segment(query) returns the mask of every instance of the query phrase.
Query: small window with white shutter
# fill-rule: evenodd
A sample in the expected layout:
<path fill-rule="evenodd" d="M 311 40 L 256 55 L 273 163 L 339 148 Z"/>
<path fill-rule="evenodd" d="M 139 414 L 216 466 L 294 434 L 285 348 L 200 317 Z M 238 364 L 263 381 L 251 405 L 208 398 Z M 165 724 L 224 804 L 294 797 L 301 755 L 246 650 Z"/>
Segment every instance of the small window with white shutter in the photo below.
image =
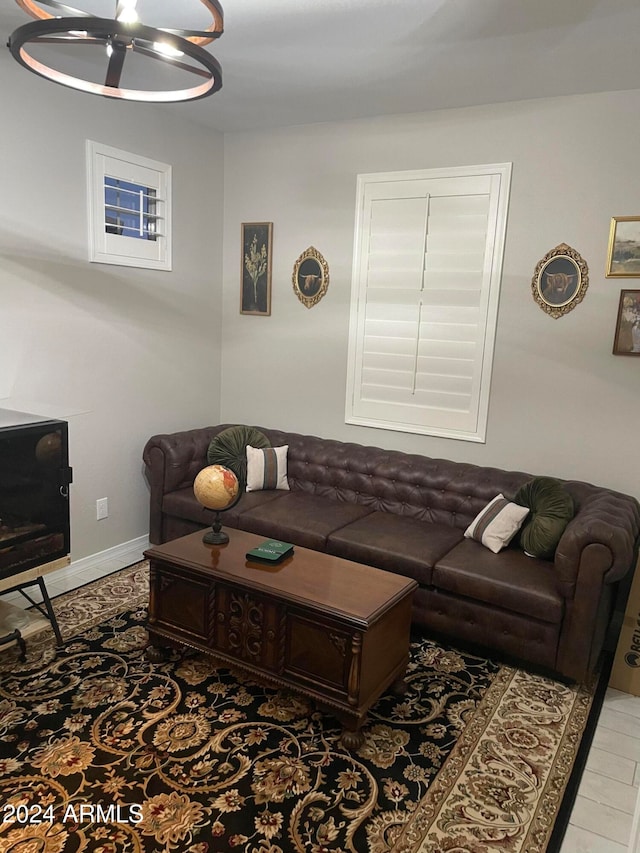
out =
<path fill-rule="evenodd" d="M 89 260 L 95 262 L 167 270 L 171 270 L 171 212 L 170 208 L 171 166 L 88 140 L 87 145 L 89 232 Z"/>
<path fill-rule="evenodd" d="M 484 442 L 485 437 L 511 170 L 511 163 L 485 166 L 362 175 L 358 177 L 356 226 L 352 288 L 346 407 L 346 423 Z"/>

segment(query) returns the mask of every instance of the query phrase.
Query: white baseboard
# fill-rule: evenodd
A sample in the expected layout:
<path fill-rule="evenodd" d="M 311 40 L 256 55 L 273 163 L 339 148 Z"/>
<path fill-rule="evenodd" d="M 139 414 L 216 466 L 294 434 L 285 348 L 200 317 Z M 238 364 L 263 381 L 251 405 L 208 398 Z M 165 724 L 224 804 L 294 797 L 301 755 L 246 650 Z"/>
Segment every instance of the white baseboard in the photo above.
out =
<path fill-rule="evenodd" d="M 114 561 L 128 561 L 132 563 L 143 558 L 143 551 L 151 546 L 147 536 L 137 538 L 81 559 L 73 560 L 70 565 L 48 575 L 46 580 L 55 583 L 85 572 L 93 571 L 102 565 Z"/>
<path fill-rule="evenodd" d="M 49 595 L 54 596 L 63 588 L 70 589 L 80 586 L 87 582 L 109 574 L 119 569 L 143 559 L 143 551 L 151 546 L 146 535 L 91 555 L 72 561 L 69 565 L 45 575 L 45 581 Z M 25 598 L 18 591 L 6 595 L 5 601 L 25 608 L 29 606 Z M 37 587 L 31 587 L 26 590 L 37 602 L 41 598 Z"/>

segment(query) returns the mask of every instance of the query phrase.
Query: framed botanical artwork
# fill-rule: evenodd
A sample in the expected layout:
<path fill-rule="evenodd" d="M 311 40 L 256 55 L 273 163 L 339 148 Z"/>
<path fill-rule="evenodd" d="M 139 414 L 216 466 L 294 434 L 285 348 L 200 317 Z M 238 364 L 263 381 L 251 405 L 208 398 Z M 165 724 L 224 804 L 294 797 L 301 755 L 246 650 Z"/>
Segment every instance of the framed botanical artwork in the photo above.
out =
<path fill-rule="evenodd" d="M 620 355 L 633 355 L 640 356 L 640 290 L 621 290 L 613 349 L 613 354 Z"/>
<path fill-rule="evenodd" d="M 640 277 L 640 216 L 627 216 L 625 217 L 612 217 L 610 229 L 606 277 Z"/>
<path fill-rule="evenodd" d="M 531 286 L 534 299 L 544 311 L 554 318 L 560 317 L 572 310 L 583 299 L 588 287 L 588 266 L 579 253 L 563 242 L 546 254 L 536 266 Z"/>
<path fill-rule="evenodd" d="M 311 246 L 301 254 L 294 266 L 292 278 L 293 288 L 299 300 L 308 308 L 318 303 L 326 293 L 329 283 L 329 267 L 321 253 Z"/>
<path fill-rule="evenodd" d="M 258 222 L 254 223 L 241 223 L 241 286 L 240 313 L 267 316 L 271 314 L 272 237 L 273 222 Z"/>

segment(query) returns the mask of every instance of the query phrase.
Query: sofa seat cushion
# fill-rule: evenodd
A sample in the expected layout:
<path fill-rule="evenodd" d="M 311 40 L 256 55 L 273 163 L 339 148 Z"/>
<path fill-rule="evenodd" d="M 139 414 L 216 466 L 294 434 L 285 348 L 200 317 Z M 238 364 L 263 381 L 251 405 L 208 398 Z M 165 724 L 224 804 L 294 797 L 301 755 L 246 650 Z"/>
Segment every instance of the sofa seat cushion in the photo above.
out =
<path fill-rule="evenodd" d="M 165 494 L 163 499 L 162 510 L 167 515 L 207 525 L 212 524 L 216 514 L 214 511 L 206 509 L 196 501 L 192 487 L 188 487 Z M 221 513 L 222 524 L 236 527 L 240 526 L 238 520 L 243 511 L 277 499 L 284 493 L 280 492 L 262 491 L 253 493 L 243 493 L 238 503 L 228 510 Z"/>
<path fill-rule="evenodd" d="M 526 555 L 518 549 L 509 548 L 496 555 L 472 540 L 465 540 L 440 559 L 434 567 L 432 577 L 433 585 L 438 589 L 488 603 L 494 606 L 526 615 L 546 622 L 557 623 L 563 619 L 564 601 L 557 588 L 552 564 Z"/>
<path fill-rule="evenodd" d="M 359 504 L 337 501 L 300 491 L 281 492 L 277 500 L 271 501 L 242 512 L 238 525 L 243 530 L 272 538 L 276 538 L 312 549 L 324 551 L 329 534 L 371 513 L 371 509 Z"/>
<path fill-rule="evenodd" d="M 327 544 L 327 551 L 343 558 L 368 564 L 413 578 L 423 585 L 430 584 L 433 565 L 463 539 L 463 530 L 443 524 L 434 524 L 386 512 L 375 511 L 365 517 L 330 534 Z"/>

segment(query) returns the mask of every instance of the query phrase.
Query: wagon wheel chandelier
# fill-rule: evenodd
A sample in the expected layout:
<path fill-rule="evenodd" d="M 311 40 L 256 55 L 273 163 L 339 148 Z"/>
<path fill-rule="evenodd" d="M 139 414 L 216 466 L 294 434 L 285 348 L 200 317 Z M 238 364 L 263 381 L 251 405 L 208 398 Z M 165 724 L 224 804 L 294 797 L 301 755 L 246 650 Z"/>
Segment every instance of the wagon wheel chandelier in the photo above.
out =
<path fill-rule="evenodd" d="M 195 100 L 212 94 L 222 87 L 222 70 L 216 59 L 202 47 L 223 34 L 223 12 L 218 0 L 198 0 L 212 19 L 206 28 L 178 28 L 167 26 L 150 26 L 140 22 L 137 8 L 138 0 L 115 0 L 115 15 L 113 19 L 100 17 L 56 0 L 16 0 L 17 5 L 36 20 L 17 28 L 6 43 L 16 61 L 32 72 L 49 80 L 74 89 L 115 99 L 159 103 Z M 170 74 L 180 79 L 181 86 L 173 81 L 169 88 L 152 88 L 147 84 L 150 77 Z M 142 61 L 148 67 L 146 76 L 135 86 L 135 73 L 139 75 Z M 93 75 L 86 73 L 87 46 L 94 57 L 91 67 Z M 62 68 L 70 62 L 84 61 L 81 74 L 77 63 L 72 73 Z M 50 61 L 53 52 L 59 58 L 57 63 Z M 95 65 L 95 55 L 99 60 L 98 71 Z"/>

